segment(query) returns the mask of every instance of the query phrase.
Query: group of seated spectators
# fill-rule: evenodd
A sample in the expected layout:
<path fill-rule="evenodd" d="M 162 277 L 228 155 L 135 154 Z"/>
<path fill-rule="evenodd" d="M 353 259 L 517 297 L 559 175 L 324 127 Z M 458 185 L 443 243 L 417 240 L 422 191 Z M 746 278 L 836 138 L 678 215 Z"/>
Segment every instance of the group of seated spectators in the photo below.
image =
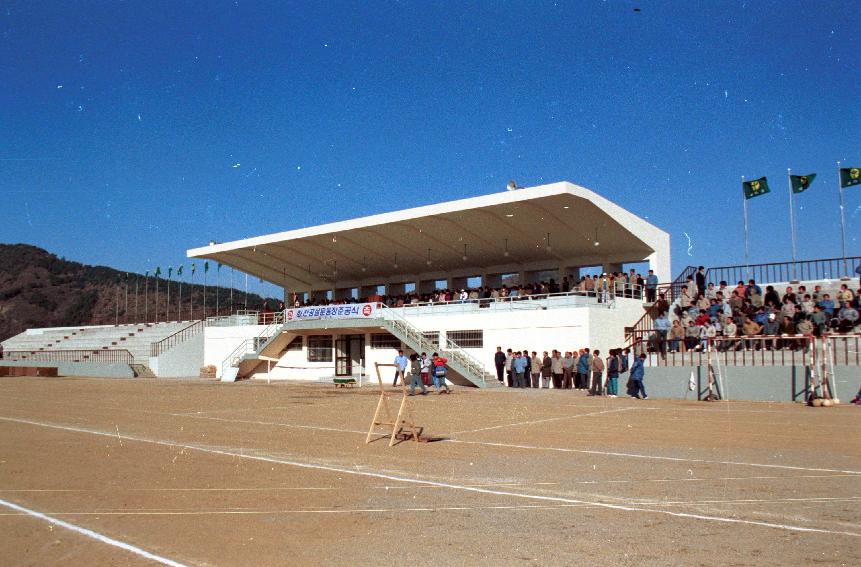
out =
<path fill-rule="evenodd" d="M 521 285 L 504 285 L 498 288 L 487 286 L 475 288 L 463 288 L 459 290 L 445 289 L 436 290 L 431 293 L 408 293 L 396 295 L 373 295 L 363 298 L 348 298 L 332 300 L 316 298 L 310 298 L 306 303 L 297 295 L 293 302 L 293 307 L 320 306 L 354 303 L 377 302 L 385 303 L 388 307 L 400 307 L 425 303 L 480 302 L 499 301 L 511 298 L 523 299 L 544 297 L 554 294 L 575 293 L 598 298 L 600 302 L 612 297 L 627 297 L 654 301 L 658 280 L 651 270 L 645 278 L 631 269 L 627 274 L 623 272 L 604 274 L 594 276 L 586 275 L 579 278 L 565 276 L 560 283 L 553 279 Z"/>
<path fill-rule="evenodd" d="M 735 288 L 729 288 L 724 280 L 716 287 L 711 283 L 704 287 L 689 277 L 686 285 L 679 290 L 678 297 L 671 306 L 662 294 L 652 308 L 656 314 L 651 331 L 644 337 L 646 344 L 641 346 L 652 352 L 684 352 L 688 350 L 704 350 L 711 339 L 720 339 L 714 342 L 719 349 L 764 348 L 768 349 L 799 348 L 806 343 L 796 335 L 819 336 L 830 333 L 850 333 L 858 331 L 861 288 L 856 293 L 843 283 L 833 298 L 817 284 L 811 292 L 802 284 L 796 289 L 788 285 L 781 296 L 771 284 L 763 291 L 752 278 L 747 284 L 740 280 Z M 737 337 L 776 337 L 774 341 L 732 340 Z"/>

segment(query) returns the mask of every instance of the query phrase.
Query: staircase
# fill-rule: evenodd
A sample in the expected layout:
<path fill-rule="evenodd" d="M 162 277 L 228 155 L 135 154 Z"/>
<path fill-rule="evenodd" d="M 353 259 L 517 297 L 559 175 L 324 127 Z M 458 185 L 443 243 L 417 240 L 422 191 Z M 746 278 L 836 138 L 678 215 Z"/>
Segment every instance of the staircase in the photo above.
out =
<path fill-rule="evenodd" d="M 633 347 L 645 337 L 654 327 L 654 321 L 659 314 L 655 304 L 644 305 L 645 312 L 640 319 L 635 322 L 632 326 L 625 327 L 625 341 L 627 346 Z M 696 273 L 697 268 L 693 266 L 687 266 L 671 283 L 659 285 L 657 289 L 657 295 L 664 294 L 666 300 L 671 306 L 675 300 L 681 293 L 681 288 L 686 285 L 688 276 L 692 276 Z"/>
<path fill-rule="evenodd" d="M 284 317 L 283 313 L 274 313 L 273 322 L 266 326 L 259 335 L 242 341 L 225 359 L 222 364 L 221 380 L 231 382 L 244 376 L 259 362 L 259 358 L 267 348 L 283 335 Z"/>
<path fill-rule="evenodd" d="M 142 364 L 134 363 L 129 365 L 131 368 L 136 378 L 154 378 L 156 377 L 148 365 Z"/>
<path fill-rule="evenodd" d="M 418 352 L 438 352 L 448 360 L 448 366 L 467 381 L 482 389 L 501 386 L 495 375 L 486 371 L 482 363 L 453 341 L 448 340 L 445 349 L 428 340 L 419 329 L 409 322 L 394 309 L 379 305 L 378 316 L 358 321 L 363 326 L 376 326 L 383 327 L 409 347 Z M 285 323 L 284 313 L 277 313 L 273 321 L 256 337 L 242 341 L 222 363 L 221 381 L 231 382 L 248 375 L 260 362 L 260 356 L 264 355 L 264 351 L 278 350 L 291 341 L 296 335 L 287 331 L 298 326 L 299 322 Z M 352 321 L 347 319 L 341 322 L 345 324 Z M 331 325 L 333 321 L 327 321 L 326 325 Z"/>
<path fill-rule="evenodd" d="M 447 340 L 447 348 L 443 348 L 442 343 L 438 346 L 430 341 L 424 336 L 423 332 L 409 322 L 393 309 L 383 308 L 383 326 L 392 334 L 416 352 L 438 352 L 448 360 L 447 365 L 469 382 L 480 388 L 502 387 L 496 376 L 486 371 L 483 364 L 462 348 L 451 340 Z"/>

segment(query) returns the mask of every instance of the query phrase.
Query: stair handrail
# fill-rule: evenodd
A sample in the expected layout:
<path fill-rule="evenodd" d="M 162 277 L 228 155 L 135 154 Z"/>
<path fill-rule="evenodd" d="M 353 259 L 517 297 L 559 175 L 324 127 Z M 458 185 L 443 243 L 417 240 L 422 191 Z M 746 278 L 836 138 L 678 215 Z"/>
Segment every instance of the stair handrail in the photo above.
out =
<path fill-rule="evenodd" d="M 238 365 L 243 355 L 251 353 L 259 354 L 283 328 L 286 320 L 286 310 L 273 313 L 273 322 L 268 325 L 256 336 L 251 338 L 243 339 L 237 346 L 222 362 L 222 375 L 224 375 L 226 369 Z"/>
<path fill-rule="evenodd" d="M 442 344 L 436 349 L 441 353 L 461 367 L 475 378 L 481 381 L 482 385 L 486 385 L 486 378 L 487 372 L 481 363 L 454 341 L 446 338 L 446 348 L 442 348 Z M 392 318 L 384 316 L 383 320 L 395 327 L 399 328 L 404 335 L 410 338 L 425 351 L 434 349 L 432 343 L 425 338 L 422 331 L 408 321 L 397 311 L 382 304 L 380 306 L 386 314 L 392 314 Z"/>
<path fill-rule="evenodd" d="M 180 343 L 197 334 L 204 327 L 204 322 L 199 320 L 183 328 L 160 340 L 150 344 L 150 357 L 156 357 Z"/>

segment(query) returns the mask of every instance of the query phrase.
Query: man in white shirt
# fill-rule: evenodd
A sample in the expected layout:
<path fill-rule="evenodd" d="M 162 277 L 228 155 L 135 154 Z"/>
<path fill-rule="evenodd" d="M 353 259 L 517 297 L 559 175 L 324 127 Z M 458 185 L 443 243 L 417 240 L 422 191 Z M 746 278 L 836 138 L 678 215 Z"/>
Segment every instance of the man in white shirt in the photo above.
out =
<path fill-rule="evenodd" d="M 404 355 L 403 350 L 398 350 L 398 356 L 394 359 L 394 363 L 396 366 L 396 372 L 395 377 L 393 382 L 393 386 L 397 386 L 399 376 L 405 385 L 406 384 L 405 375 L 406 368 L 409 364 L 408 358 Z"/>

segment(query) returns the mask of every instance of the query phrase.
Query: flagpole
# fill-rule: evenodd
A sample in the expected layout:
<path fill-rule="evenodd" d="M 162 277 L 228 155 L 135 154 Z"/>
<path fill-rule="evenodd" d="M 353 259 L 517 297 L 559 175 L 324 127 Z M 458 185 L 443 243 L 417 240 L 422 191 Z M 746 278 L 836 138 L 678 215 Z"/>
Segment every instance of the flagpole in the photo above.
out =
<path fill-rule="evenodd" d="M 216 317 L 220 316 L 219 294 L 220 286 L 220 272 L 221 264 L 219 263 L 216 270 L 216 311 L 215 315 Z"/>
<path fill-rule="evenodd" d="M 792 280 L 797 281 L 796 266 L 797 262 L 796 261 L 797 256 L 796 253 L 796 232 L 794 220 L 794 213 L 793 192 L 791 178 L 791 169 L 787 167 L 787 174 L 789 194 L 790 216 L 791 239 L 792 251 Z"/>
<path fill-rule="evenodd" d="M 166 305 L 165 318 L 165 322 L 169 321 L 170 315 L 170 286 L 172 274 L 172 265 L 168 270 L 168 277 L 166 281 L 167 291 Z"/>
<path fill-rule="evenodd" d="M 837 163 L 837 175 L 839 198 L 839 203 L 841 227 L 841 251 L 843 263 L 843 275 L 847 277 L 849 276 L 847 264 L 847 261 L 845 245 L 845 225 L 844 202 L 843 187 L 840 178 L 840 160 Z"/>
<path fill-rule="evenodd" d="M 178 306 L 177 311 L 178 315 L 178 320 L 181 321 L 182 319 L 182 279 L 177 278 L 179 283 Z M 180 275 L 182 274 L 177 274 Z"/>
<path fill-rule="evenodd" d="M 135 290 L 135 315 L 134 322 L 137 323 L 139 322 L 139 310 L 138 312 L 139 304 L 139 274 L 136 273 Z"/>
<path fill-rule="evenodd" d="M 145 295 L 144 308 L 145 312 L 144 323 L 148 323 L 148 270 L 145 275 Z"/>
<path fill-rule="evenodd" d="M 745 177 L 741 175 L 742 185 L 743 207 L 744 231 L 744 254 L 747 278 L 750 277 L 749 254 L 748 237 L 748 216 L 747 199 L 744 193 L 744 187 Z"/>

